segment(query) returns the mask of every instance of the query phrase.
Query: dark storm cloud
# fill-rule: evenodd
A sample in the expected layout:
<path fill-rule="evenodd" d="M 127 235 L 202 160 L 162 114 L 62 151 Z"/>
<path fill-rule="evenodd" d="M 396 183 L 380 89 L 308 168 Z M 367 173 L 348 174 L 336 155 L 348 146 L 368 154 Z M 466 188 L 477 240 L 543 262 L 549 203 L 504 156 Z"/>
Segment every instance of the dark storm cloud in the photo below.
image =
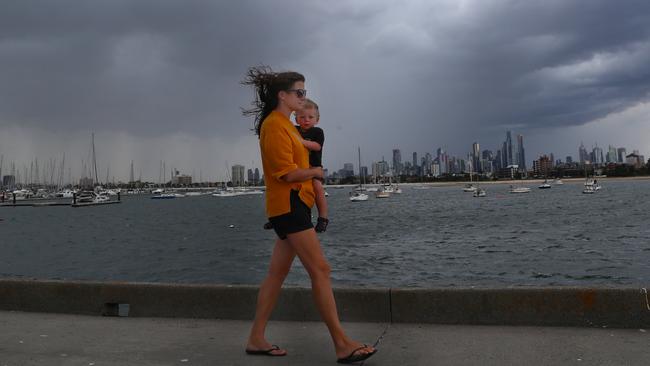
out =
<path fill-rule="evenodd" d="M 330 147 L 362 145 L 369 156 L 387 155 L 394 146 L 428 152 L 441 145 L 464 146 L 480 137 L 483 143 L 496 144 L 513 125 L 520 132 L 538 128 L 578 126 L 646 101 L 650 90 L 650 2 L 630 0 L 616 2 L 607 0 L 545 1 L 348 1 L 344 2 L 264 1 L 3 1 L 0 22 L 0 123 L 49 129 L 110 129 L 137 136 L 155 136 L 180 132 L 198 136 L 246 136 L 252 121 L 243 118 L 239 110 L 251 101 L 252 91 L 238 85 L 248 66 L 264 63 L 279 69 L 293 69 L 306 73 L 310 94 L 321 103 L 330 149 L 324 152 L 336 165 L 346 158 Z"/>
<path fill-rule="evenodd" d="M 85 128 L 89 126 L 120 129 L 139 134 L 151 134 L 181 130 L 193 133 L 219 128 L 221 133 L 228 133 L 235 121 L 240 121 L 239 103 L 253 95 L 238 84 L 248 66 L 261 63 L 281 65 L 297 57 L 305 49 L 301 41 L 309 41 L 309 35 L 322 20 L 314 13 L 279 2 L 137 1 L 92 1 L 20 2 L 4 3 L 0 18 L 0 77 L 3 81 L 0 91 L 0 115 L 3 121 L 30 125 L 63 128 Z"/>

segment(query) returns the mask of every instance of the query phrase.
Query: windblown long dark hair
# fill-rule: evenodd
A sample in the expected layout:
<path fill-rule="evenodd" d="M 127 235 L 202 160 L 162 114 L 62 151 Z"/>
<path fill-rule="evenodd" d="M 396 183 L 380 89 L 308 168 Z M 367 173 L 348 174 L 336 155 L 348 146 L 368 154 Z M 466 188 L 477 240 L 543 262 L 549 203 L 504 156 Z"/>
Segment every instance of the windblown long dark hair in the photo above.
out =
<path fill-rule="evenodd" d="M 245 78 L 241 83 L 244 85 L 249 85 L 254 87 L 256 92 L 256 99 L 250 104 L 254 107 L 247 109 L 242 108 L 243 116 L 254 116 L 254 130 L 256 135 L 259 136 L 264 119 L 278 106 L 278 92 L 290 90 L 295 82 L 302 81 L 306 80 L 302 74 L 295 72 L 285 72 L 275 73 L 269 66 L 261 66 L 251 67 L 248 71 Z"/>

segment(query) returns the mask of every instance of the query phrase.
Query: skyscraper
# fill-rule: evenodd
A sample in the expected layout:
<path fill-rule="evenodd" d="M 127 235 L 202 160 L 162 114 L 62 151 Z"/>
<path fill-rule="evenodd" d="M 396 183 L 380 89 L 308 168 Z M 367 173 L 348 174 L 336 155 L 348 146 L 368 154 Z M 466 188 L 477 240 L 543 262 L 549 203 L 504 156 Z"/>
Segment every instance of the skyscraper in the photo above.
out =
<path fill-rule="evenodd" d="M 526 171 L 527 169 L 525 157 L 525 151 L 523 141 L 523 135 L 519 134 L 517 136 L 517 164 L 518 164 L 521 171 Z"/>
<path fill-rule="evenodd" d="M 480 161 L 480 147 L 478 142 L 474 142 L 472 145 L 472 152 L 471 157 L 472 167 L 472 171 L 476 173 L 480 173 L 481 172 Z"/>
<path fill-rule="evenodd" d="M 497 149 L 495 159 L 494 157 L 494 161 L 495 169 L 498 170 L 503 168 L 502 151 L 501 149 Z"/>
<path fill-rule="evenodd" d="M 366 166 L 362 166 L 359 168 L 360 172 L 360 176 L 362 177 L 367 177 L 368 175 L 368 167 Z M 362 178 L 364 179 L 366 178 Z"/>
<path fill-rule="evenodd" d="M 430 174 L 431 172 L 431 166 L 433 159 L 431 154 L 427 152 L 424 157 L 423 160 L 422 169 L 423 167 L 423 174 Z"/>
<path fill-rule="evenodd" d="M 344 163 L 344 165 L 343 170 L 347 172 L 347 176 L 353 176 L 354 174 L 354 172 L 353 163 Z"/>
<path fill-rule="evenodd" d="M 608 146 L 608 151 L 606 155 L 606 162 L 609 163 L 616 163 L 618 159 L 618 156 L 616 148 L 611 145 Z"/>
<path fill-rule="evenodd" d="M 584 146 L 583 142 L 581 142 L 579 149 L 579 160 L 581 164 L 585 164 L 587 162 L 591 160 L 589 154 Z"/>
<path fill-rule="evenodd" d="M 436 160 L 438 161 L 439 167 L 439 174 L 448 174 L 450 171 L 449 159 L 447 154 L 445 150 L 441 148 L 437 148 L 437 155 Z"/>
<path fill-rule="evenodd" d="M 506 166 L 516 164 L 515 157 L 515 153 L 513 148 L 513 144 L 512 140 L 511 131 L 507 131 L 505 144 L 505 149 Z"/>
<path fill-rule="evenodd" d="M 414 169 L 417 169 L 418 165 L 417 154 L 417 152 L 413 152 L 412 161 Z"/>
<path fill-rule="evenodd" d="M 232 182 L 233 186 L 243 186 L 245 182 L 245 167 L 242 165 L 233 165 L 232 168 Z"/>
<path fill-rule="evenodd" d="M 602 148 L 601 148 L 596 145 L 592 150 L 593 160 L 592 162 L 597 165 L 600 165 L 604 163 L 603 151 Z"/>
<path fill-rule="evenodd" d="M 380 177 L 387 173 L 389 171 L 388 164 L 388 163 L 382 160 L 383 161 L 373 163 L 372 166 L 372 175 L 375 177 Z"/>
<path fill-rule="evenodd" d="M 260 178 L 260 173 L 258 168 L 255 168 L 254 173 L 254 184 L 257 185 L 259 184 Z"/>
<path fill-rule="evenodd" d="M 401 155 L 401 151 L 398 149 L 393 149 L 393 171 L 395 175 L 400 175 L 402 171 Z"/>
<path fill-rule="evenodd" d="M 626 148 L 622 147 L 617 149 L 617 162 L 622 163 L 624 163 L 626 158 Z"/>

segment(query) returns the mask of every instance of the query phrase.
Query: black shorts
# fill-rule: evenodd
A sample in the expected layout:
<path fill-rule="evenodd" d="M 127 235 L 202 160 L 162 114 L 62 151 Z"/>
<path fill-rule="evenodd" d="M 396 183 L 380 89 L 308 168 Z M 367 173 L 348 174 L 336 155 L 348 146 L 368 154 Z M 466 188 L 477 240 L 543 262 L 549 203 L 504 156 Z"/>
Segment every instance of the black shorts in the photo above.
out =
<path fill-rule="evenodd" d="M 313 228 L 313 224 L 311 218 L 311 208 L 306 205 L 299 197 L 299 191 L 292 190 L 290 194 L 290 204 L 291 210 L 289 213 L 268 218 L 279 238 L 283 240 L 287 238 L 287 234 L 291 234 Z"/>

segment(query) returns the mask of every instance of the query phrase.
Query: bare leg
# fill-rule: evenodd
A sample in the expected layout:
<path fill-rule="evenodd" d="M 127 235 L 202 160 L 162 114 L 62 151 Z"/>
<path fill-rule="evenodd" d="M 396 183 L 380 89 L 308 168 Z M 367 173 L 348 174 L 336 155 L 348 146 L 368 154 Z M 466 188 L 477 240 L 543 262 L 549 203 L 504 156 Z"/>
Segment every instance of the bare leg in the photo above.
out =
<path fill-rule="evenodd" d="M 278 239 L 275 244 L 267 277 L 262 283 L 258 294 L 255 318 L 253 324 L 249 337 L 247 347 L 248 350 L 266 350 L 271 348 L 271 344 L 267 342 L 264 335 L 267 323 L 270 316 L 279 296 L 282 285 L 290 269 L 296 254 L 292 246 L 290 246 L 287 240 L 282 240 Z M 271 352 L 278 355 L 285 354 L 286 350 L 279 350 Z"/>
<path fill-rule="evenodd" d="M 328 328 L 333 341 L 337 357 L 339 358 L 348 356 L 351 352 L 364 345 L 349 338 L 345 333 L 341 325 L 339 320 L 330 280 L 330 267 L 324 256 L 318 239 L 313 229 L 309 229 L 297 233 L 289 234 L 287 239 L 309 274 L 312 282 L 312 294 L 317 307 L 323 320 Z M 360 354 L 366 354 L 374 351 L 373 347 L 366 347 L 355 353 Z"/>
<path fill-rule="evenodd" d="M 318 209 L 319 217 L 328 218 L 328 207 L 324 188 L 320 180 L 316 179 L 313 179 L 313 186 L 315 194 L 315 198 L 316 204 Z"/>

